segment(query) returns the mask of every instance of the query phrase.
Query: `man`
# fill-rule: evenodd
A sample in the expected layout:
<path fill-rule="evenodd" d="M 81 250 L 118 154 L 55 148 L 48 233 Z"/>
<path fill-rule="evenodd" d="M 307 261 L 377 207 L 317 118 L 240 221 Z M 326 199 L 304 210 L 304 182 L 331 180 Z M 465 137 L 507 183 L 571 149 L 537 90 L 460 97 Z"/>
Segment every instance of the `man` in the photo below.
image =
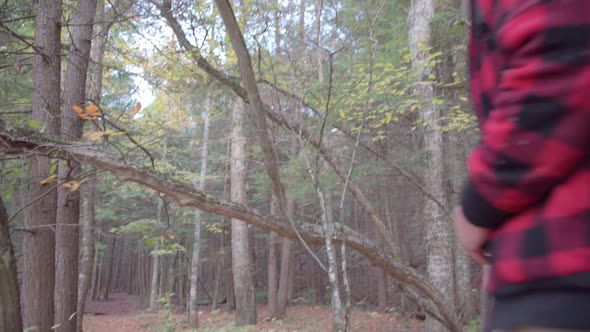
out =
<path fill-rule="evenodd" d="M 590 0 L 467 0 L 471 19 L 470 62 L 472 94 L 482 134 L 481 142 L 468 159 L 469 179 L 462 195 L 461 207 L 457 208 L 455 227 L 458 239 L 475 260 L 492 265 L 487 290 L 495 297 L 491 318 L 492 330 L 501 331 L 590 331 L 590 4 Z"/>

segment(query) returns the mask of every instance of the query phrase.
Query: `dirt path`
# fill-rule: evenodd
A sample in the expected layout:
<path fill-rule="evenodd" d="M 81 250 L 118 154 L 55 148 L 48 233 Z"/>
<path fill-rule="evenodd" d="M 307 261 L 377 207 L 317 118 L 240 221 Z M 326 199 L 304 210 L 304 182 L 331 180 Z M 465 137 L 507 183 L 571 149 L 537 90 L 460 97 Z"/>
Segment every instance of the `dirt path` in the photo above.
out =
<path fill-rule="evenodd" d="M 84 332 L 123 332 L 144 331 L 148 332 L 191 331 L 186 324 L 186 316 L 179 312 L 167 317 L 161 314 L 150 313 L 142 307 L 139 297 L 119 293 L 114 295 L 108 301 L 92 301 L 87 304 L 87 314 L 84 325 Z M 285 320 L 268 321 L 263 318 L 259 319 L 257 325 L 243 328 L 238 328 L 233 325 L 234 314 L 221 310 L 211 311 L 209 307 L 204 307 L 199 313 L 200 332 L 232 332 L 236 331 L 245 332 L 263 331 L 284 332 L 298 331 L 305 332 L 330 331 L 331 327 L 330 309 L 326 307 L 316 307 L 304 305 L 289 306 Z M 352 314 L 352 331 L 373 332 L 414 332 L 423 331 L 422 322 L 404 318 L 394 313 L 388 313 L 384 314 L 354 310 Z M 261 304 L 258 308 L 258 317 L 266 317 L 266 307 Z"/>

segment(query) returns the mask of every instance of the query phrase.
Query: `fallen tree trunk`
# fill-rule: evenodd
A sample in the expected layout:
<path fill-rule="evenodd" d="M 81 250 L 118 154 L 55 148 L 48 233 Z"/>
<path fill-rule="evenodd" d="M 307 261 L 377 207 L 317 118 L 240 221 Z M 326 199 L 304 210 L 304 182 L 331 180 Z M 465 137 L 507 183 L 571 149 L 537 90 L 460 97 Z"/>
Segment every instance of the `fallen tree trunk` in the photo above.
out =
<path fill-rule="evenodd" d="M 297 239 L 297 232 L 285 218 L 260 214 L 243 205 L 211 197 L 189 185 L 168 178 L 162 174 L 122 160 L 101 148 L 88 143 L 70 142 L 48 137 L 33 131 L 8 126 L 0 119 L 0 151 L 6 153 L 35 153 L 48 156 L 52 158 L 68 159 L 72 158 L 113 174 L 121 181 L 131 181 L 153 189 L 175 199 L 180 206 L 197 208 L 203 211 L 241 220 L 247 223 L 275 232 L 281 236 L 292 239 Z M 373 264 L 382 268 L 389 275 L 401 283 L 414 287 L 421 294 L 422 298 L 417 299 L 424 308 L 452 331 L 461 331 L 460 324 L 451 307 L 447 306 L 444 296 L 423 276 L 413 268 L 400 263 L 388 252 L 361 234 L 346 226 L 337 223 L 333 241 L 340 244 L 344 239 L 346 244 L 370 260 Z M 322 226 L 305 223 L 297 223 L 297 230 L 304 240 L 309 243 L 323 245 L 325 241 Z"/>

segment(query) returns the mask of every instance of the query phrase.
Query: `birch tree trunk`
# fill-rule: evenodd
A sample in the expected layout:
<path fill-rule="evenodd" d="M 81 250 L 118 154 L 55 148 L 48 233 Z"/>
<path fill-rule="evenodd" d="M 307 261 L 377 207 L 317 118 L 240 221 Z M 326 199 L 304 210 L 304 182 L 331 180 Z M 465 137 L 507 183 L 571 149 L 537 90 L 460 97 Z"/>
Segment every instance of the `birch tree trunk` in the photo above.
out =
<path fill-rule="evenodd" d="M 16 262 L 10 236 L 9 226 L 8 222 L 9 218 L 2 199 L 0 196 L 0 289 L 0 331 L 22 331 L 22 324 L 19 289 L 17 274 Z"/>
<path fill-rule="evenodd" d="M 159 286 L 160 257 L 159 255 L 152 255 L 152 261 L 151 282 L 149 304 L 150 309 L 154 309 L 156 306 L 158 298 Z M 159 216 L 163 208 L 163 203 L 161 199 L 159 199 L 158 204 L 158 210 L 159 212 L 158 214 Z M 160 239 L 158 239 L 155 246 L 154 251 L 160 251 Z"/>
<path fill-rule="evenodd" d="M 256 324 L 257 318 L 257 313 L 255 299 L 255 288 L 251 265 L 249 236 L 248 235 L 248 225 L 240 220 L 232 218 L 231 225 L 232 261 L 233 280 L 236 306 L 236 326 L 240 326 L 252 324 Z M 232 112 L 231 155 L 231 201 L 244 204 L 246 201 L 246 191 L 245 139 L 243 126 L 244 122 L 244 106 L 241 100 L 234 105 Z"/>
<path fill-rule="evenodd" d="M 82 255 L 79 272 L 78 281 L 77 318 L 77 331 L 82 332 L 83 328 L 83 318 L 85 303 L 88 293 L 90 283 L 90 279 L 95 268 L 92 259 L 96 261 L 95 252 L 94 227 L 95 223 L 95 205 L 94 205 L 97 180 L 97 174 L 93 171 L 92 177 L 82 188 L 82 247 Z"/>
<path fill-rule="evenodd" d="M 154 309 L 157 303 L 159 296 L 159 278 L 161 278 L 160 272 L 160 268 L 162 257 L 152 254 L 153 262 L 151 274 L 151 285 L 150 290 L 149 305 L 150 309 Z M 158 202 L 156 219 L 159 226 L 163 222 L 165 206 L 166 202 L 164 196 L 163 198 L 159 192 L 158 195 Z M 168 137 L 164 137 L 164 143 L 162 153 L 162 159 L 166 160 L 167 155 L 168 151 Z M 159 237 L 154 249 L 155 252 L 159 251 L 160 247 L 160 241 Z"/>
<path fill-rule="evenodd" d="M 51 160 L 46 157 L 33 154 L 30 161 L 29 182 L 26 201 L 29 205 L 25 213 L 25 226 L 33 231 L 23 233 L 23 274 L 22 295 L 23 325 L 25 329 L 35 327 L 40 331 L 49 331 L 54 321 L 53 295 L 55 276 L 55 235 L 52 226 L 56 221 L 57 195 L 54 185 L 39 183 L 50 176 Z M 60 93 L 61 61 L 60 57 L 62 0 L 39 0 L 36 6 L 35 31 L 35 47 L 40 53 L 35 53 L 33 61 L 32 78 L 33 85 L 32 100 L 32 119 L 43 124 L 43 133 L 58 137 L 60 129 L 59 121 L 61 102 Z"/>
<path fill-rule="evenodd" d="M 199 266 L 201 239 L 201 210 L 195 208 L 195 222 L 193 235 L 194 239 L 193 244 L 193 253 L 191 263 L 190 288 L 189 311 L 189 325 L 193 328 L 198 328 L 198 308 L 197 304 L 198 298 L 198 286 Z M 204 120 L 204 125 L 201 154 L 201 165 L 199 181 L 197 189 L 203 191 L 205 190 L 207 172 L 208 152 L 209 129 L 210 123 L 209 117 L 210 105 L 210 97 L 208 93 L 206 98 L 205 109 L 203 114 Z"/>
<path fill-rule="evenodd" d="M 331 204 L 327 204 L 326 196 L 319 186 L 319 183 L 312 169 L 311 164 L 304 150 L 303 140 L 301 140 L 302 154 L 305 161 L 306 169 L 312 181 L 319 201 L 322 214 L 321 220 L 324 234 L 324 238 L 328 260 L 328 277 L 330 285 L 331 295 L 331 304 L 333 323 L 332 331 L 339 332 L 344 330 L 344 323 L 342 315 L 342 304 L 340 296 L 338 277 L 338 270 L 336 252 L 332 240 L 335 230 L 331 209 Z M 315 278 L 315 275 L 311 277 Z"/>
<path fill-rule="evenodd" d="M 431 26 L 434 16 L 435 5 L 433 0 L 413 0 L 408 18 L 408 28 L 409 48 L 418 83 L 415 91 L 423 102 L 419 114 L 425 125 L 424 141 L 425 159 L 424 188 L 439 201 L 444 201 L 444 180 L 443 137 L 442 132 L 438 129 L 440 118 L 440 109 L 432 102 L 436 97 L 434 84 L 428 81 L 435 73 L 427 59 L 431 53 L 432 43 L 432 35 Z M 453 242 L 450 224 L 441 208 L 431 200 L 426 199 L 424 209 L 423 219 L 426 226 L 426 242 L 429 248 L 427 255 L 427 270 L 429 278 L 433 285 L 442 292 L 451 308 L 453 307 Z M 443 325 L 428 315 L 425 330 L 435 332 L 448 331 Z"/>

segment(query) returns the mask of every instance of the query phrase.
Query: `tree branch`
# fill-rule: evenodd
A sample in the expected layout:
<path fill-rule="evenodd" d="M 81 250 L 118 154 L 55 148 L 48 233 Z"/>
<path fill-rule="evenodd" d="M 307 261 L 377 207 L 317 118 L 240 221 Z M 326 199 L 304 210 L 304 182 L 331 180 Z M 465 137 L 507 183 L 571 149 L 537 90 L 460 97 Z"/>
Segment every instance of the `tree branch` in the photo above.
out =
<path fill-rule="evenodd" d="M 146 168 L 123 161 L 99 147 L 86 145 L 79 142 L 69 142 L 56 138 L 52 138 L 30 130 L 8 126 L 0 119 L 0 151 L 10 153 L 24 153 L 33 151 L 39 154 L 45 154 L 52 158 L 68 159 L 74 157 L 82 162 L 112 173 L 120 180 L 135 182 L 165 194 L 176 200 L 181 207 L 189 206 L 211 213 L 241 220 L 247 223 L 275 232 L 281 236 L 296 240 L 297 234 L 288 221 L 283 218 L 261 214 L 243 205 L 211 197 L 187 184 L 178 182 Z M 436 317 L 453 332 L 461 331 L 458 320 L 441 292 L 428 282 L 426 278 L 413 268 L 402 264 L 379 246 L 361 234 L 343 225 L 338 225 L 334 238 L 334 243 L 341 243 L 344 238 L 347 245 L 356 250 L 399 282 L 415 287 L 427 299 L 426 308 L 436 313 Z M 321 226 L 301 222 L 297 226 L 300 234 L 308 243 L 321 244 L 325 243 Z"/>

